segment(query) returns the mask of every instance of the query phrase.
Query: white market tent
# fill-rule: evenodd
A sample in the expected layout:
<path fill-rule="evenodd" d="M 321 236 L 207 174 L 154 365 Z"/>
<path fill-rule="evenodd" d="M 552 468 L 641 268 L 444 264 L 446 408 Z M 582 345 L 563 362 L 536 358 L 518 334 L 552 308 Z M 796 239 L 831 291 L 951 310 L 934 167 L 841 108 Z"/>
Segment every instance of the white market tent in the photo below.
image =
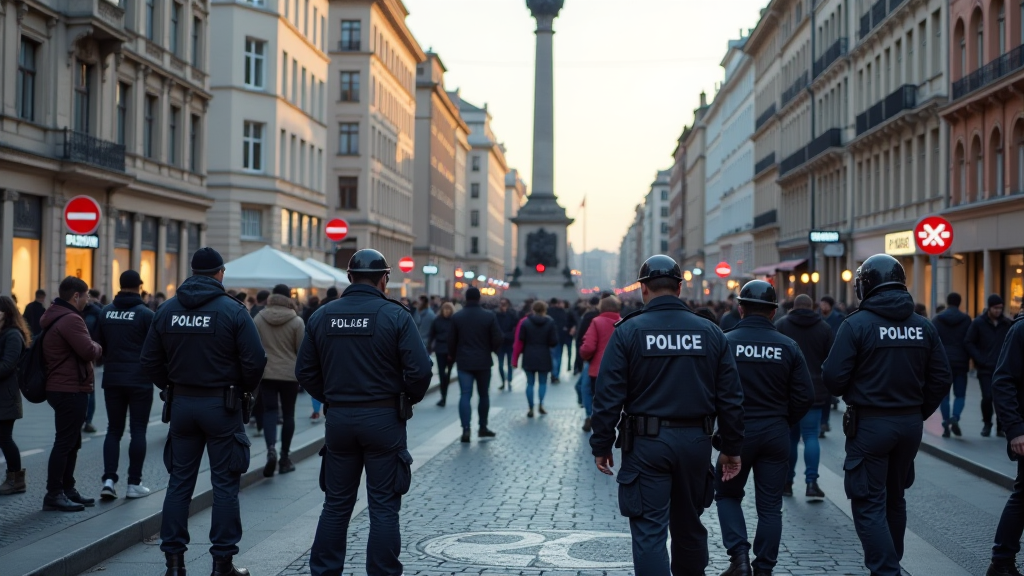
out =
<path fill-rule="evenodd" d="M 334 278 L 335 286 L 343 289 L 351 284 L 350 283 L 347 278 L 347 272 L 339 269 L 323 262 L 318 261 L 311 258 L 307 258 L 304 263 Z"/>
<path fill-rule="evenodd" d="M 267 245 L 259 250 L 224 264 L 226 269 L 223 285 L 238 288 L 271 289 L 278 284 L 284 284 L 292 288 L 308 289 L 313 288 L 329 288 L 337 283 L 335 277 L 288 254 L 274 249 Z"/>

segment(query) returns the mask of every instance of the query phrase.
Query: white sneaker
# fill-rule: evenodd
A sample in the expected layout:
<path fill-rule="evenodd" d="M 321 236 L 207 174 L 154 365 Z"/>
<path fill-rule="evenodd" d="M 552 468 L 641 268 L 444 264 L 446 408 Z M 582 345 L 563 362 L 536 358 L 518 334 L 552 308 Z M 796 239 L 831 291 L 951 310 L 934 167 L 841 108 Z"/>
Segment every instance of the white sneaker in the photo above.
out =
<path fill-rule="evenodd" d="M 109 479 L 105 481 L 100 493 L 100 498 L 103 500 L 113 500 L 117 499 L 117 496 L 113 480 Z"/>
<path fill-rule="evenodd" d="M 134 485 L 128 484 L 127 489 L 126 498 L 131 499 L 137 498 L 141 498 L 147 496 L 151 493 L 150 489 L 144 486 L 140 485 Z"/>

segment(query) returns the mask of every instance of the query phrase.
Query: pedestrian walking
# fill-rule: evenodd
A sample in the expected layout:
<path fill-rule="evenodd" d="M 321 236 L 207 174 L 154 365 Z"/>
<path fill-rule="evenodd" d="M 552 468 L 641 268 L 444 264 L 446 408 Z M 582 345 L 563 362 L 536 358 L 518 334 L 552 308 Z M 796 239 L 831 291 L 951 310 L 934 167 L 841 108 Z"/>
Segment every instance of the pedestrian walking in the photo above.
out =
<path fill-rule="evenodd" d="M 434 353 L 437 361 L 437 369 L 439 377 L 439 387 L 441 398 L 436 405 L 440 407 L 445 407 L 447 398 L 453 364 L 449 359 L 448 339 L 451 330 L 454 307 L 450 302 L 446 302 L 440 307 L 440 312 L 435 318 L 431 325 L 428 351 Z"/>
<path fill-rule="evenodd" d="M 238 497 L 241 476 L 249 467 L 251 442 L 246 435 L 243 421 L 252 404 L 251 395 L 257 391 L 267 361 L 265 352 L 252 319 L 241 302 L 227 295 L 222 284 L 225 270 L 223 258 L 214 248 L 202 247 L 195 252 L 191 260 L 192 275 L 179 286 L 175 295 L 157 310 L 143 349 L 141 361 L 144 373 L 165 393 L 164 420 L 170 424 L 163 455 L 164 464 L 170 476 L 163 505 L 160 548 L 166 559 L 166 576 L 185 576 L 185 555 L 190 538 L 188 527 L 189 505 L 192 499 L 204 450 L 208 452 L 213 495 L 212 520 L 209 535 L 213 568 L 211 576 L 248 576 L 249 571 L 232 565 L 242 534 Z"/>
<path fill-rule="evenodd" d="M 598 307 L 601 297 L 596 296 L 592 296 L 587 302 L 585 307 L 580 314 L 580 319 L 575 334 L 576 360 L 573 366 L 573 373 L 579 375 L 575 385 L 578 403 L 582 408 L 584 404 L 582 393 L 583 378 L 589 377 L 583 368 L 584 361 L 580 354 L 580 350 L 585 336 L 593 319 L 599 315 Z M 591 390 L 593 390 L 593 382 L 591 382 Z"/>
<path fill-rule="evenodd" d="M 370 522 L 365 573 L 401 575 L 403 567 L 399 557 L 402 548 L 399 520 L 402 496 L 410 490 L 412 457 L 407 449 L 406 421 L 412 416 L 412 404 L 422 401 L 431 381 L 431 363 L 409 309 L 384 296 L 391 270 L 382 254 L 373 249 L 357 250 L 348 263 L 349 286 L 341 298 L 321 307 L 307 326 L 295 372 L 311 396 L 328 404 L 321 486 L 326 495 L 309 559 L 312 576 L 341 576 L 345 567 L 349 523 L 365 467 Z"/>
<path fill-rule="evenodd" d="M 573 371 L 574 359 L 573 353 L 574 351 L 574 338 L 577 328 L 579 322 L 579 318 L 574 309 L 568 301 L 562 300 L 562 307 L 566 312 L 566 321 L 559 334 L 561 347 L 565 348 L 565 359 L 570 371 Z"/>
<path fill-rule="evenodd" d="M 983 424 L 981 435 L 988 438 L 992 431 L 992 421 L 994 414 L 992 390 L 991 384 L 994 368 L 1004 340 L 1010 328 L 1010 320 L 1003 315 L 1004 305 L 1002 297 L 993 293 L 987 300 L 987 308 L 970 324 L 964 343 L 966 348 L 974 363 L 981 390 L 981 409 Z M 996 434 L 1001 437 L 1005 435 L 1003 428 L 997 419 Z"/>
<path fill-rule="evenodd" d="M 266 308 L 268 299 L 272 293 L 267 290 L 259 290 L 256 295 L 256 304 L 249 309 L 250 316 L 254 319 L 262 310 Z M 290 297 L 290 293 L 286 296 Z"/>
<path fill-rule="evenodd" d="M 692 313 L 679 298 L 682 276 L 678 263 L 666 255 L 649 257 L 637 274 L 645 307 L 624 318 L 612 334 L 601 363 L 594 406 L 593 433 L 590 442 L 598 471 L 613 476 L 612 450 L 618 422 L 623 461 L 617 477 L 620 514 L 629 518 L 635 573 L 646 576 L 703 574 L 708 563 L 707 532 L 699 518 L 713 500 L 715 472 L 710 465 L 713 420 L 718 417 L 718 445 L 724 481 L 734 478 L 741 468 L 740 453 L 743 442 L 743 396 L 735 362 L 727 340 L 714 324 Z M 670 565 L 666 542 L 669 529 L 672 536 Z"/>
<path fill-rule="evenodd" d="M 959 437 L 962 433 L 959 423 L 964 408 L 970 359 L 965 343 L 972 320 L 970 316 L 960 311 L 962 297 L 956 292 L 948 294 L 946 301 L 947 309 L 935 316 L 932 321 L 943 345 L 952 374 L 952 394 L 954 398 L 951 412 L 950 395 L 944 397 L 940 405 L 943 424 L 943 437 L 949 438 L 952 433 Z"/>
<path fill-rule="evenodd" d="M 804 356 L 796 342 L 779 332 L 772 321 L 778 306 L 776 293 L 773 286 L 765 281 L 755 280 L 744 284 L 737 300 L 741 321 L 725 335 L 733 351 L 742 386 L 745 439 L 741 453 L 742 466 L 738 476 L 728 481 L 716 480 L 715 497 L 724 545 L 730 557 L 730 567 L 722 576 L 750 576 L 770 576 L 776 564 L 782 533 L 782 495 L 787 481 L 790 457 L 790 429 L 802 420 L 814 402 L 814 387 Z M 752 549 L 742 509 L 745 486 L 750 472 L 754 474 L 755 500 L 758 521 Z M 751 548 L 755 556 L 752 563 L 749 558 Z"/>
<path fill-rule="evenodd" d="M 499 372 L 502 382 L 498 390 L 503 390 L 507 387 L 511 391 L 513 372 L 513 352 L 515 341 L 515 333 L 520 318 L 507 298 L 501 298 L 496 316 L 503 336 L 502 344 L 498 351 L 498 362 Z"/>
<path fill-rule="evenodd" d="M 104 472 L 100 494 L 101 499 L 112 500 L 117 499 L 116 484 L 119 479 L 118 472 L 121 440 L 124 434 L 126 418 L 129 423 L 130 440 L 128 454 L 129 458 L 126 498 L 141 498 L 149 495 L 151 491 L 142 484 L 142 472 L 147 450 L 146 434 L 153 401 L 153 382 L 143 375 L 140 361 L 141 353 L 155 314 L 142 300 L 140 292 L 143 282 L 137 271 L 127 269 L 119 277 L 120 291 L 109 305 L 102 309 L 97 332 L 98 340 L 104 351 L 103 389 L 108 425 L 103 447 Z"/>
<path fill-rule="evenodd" d="M 19 448 L 12 438 L 15 421 L 23 417 L 22 399 L 17 376 L 17 364 L 25 348 L 31 344 L 32 336 L 22 316 L 18 311 L 17 305 L 8 295 L 0 296 L 0 450 L 6 462 L 6 473 L 4 482 L 0 486 L 0 496 L 26 492 L 26 474 L 22 466 Z"/>
<path fill-rule="evenodd" d="M 822 501 L 825 495 L 818 485 L 820 457 L 819 431 L 822 411 L 829 411 L 831 396 L 822 379 L 821 366 L 832 347 L 834 336 L 831 326 L 813 310 L 813 300 L 807 295 L 798 295 L 794 301 L 794 310 L 774 323 L 780 333 L 796 342 L 804 356 L 813 384 L 813 405 L 799 422 L 790 427 L 789 476 L 783 495 L 792 497 L 798 459 L 798 448 L 801 438 L 804 443 L 804 455 L 806 491 L 805 496 L 809 501 Z"/>
<path fill-rule="evenodd" d="M 621 301 L 614 296 L 607 296 L 598 302 L 599 315 L 590 320 L 579 353 L 584 360 L 583 368 L 580 379 L 581 383 L 581 394 L 585 412 L 585 420 L 582 428 L 584 432 L 591 432 L 592 428 L 593 404 L 594 394 L 593 385 L 597 378 L 604 354 L 616 324 L 620 319 Z"/>
<path fill-rule="evenodd" d="M 418 299 L 414 315 L 414 319 L 424 347 L 428 347 L 430 339 L 430 329 L 436 317 L 436 315 L 429 305 L 429 300 L 426 295 L 421 295 Z"/>
<path fill-rule="evenodd" d="M 720 321 L 720 326 L 722 330 L 729 330 L 735 327 L 741 319 L 736 301 L 736 297 L 735 294 L 730 293 L 727 298 L 726 302 L 724 303 L 728 311 L 722 317 Z"/>
<path fill-rule="evenodd" d="M 101 357 L 103 350 L 90 336 L 80 312 L 89 304 L 88 285 L 79 278 L 68 276 L 60 283 L 57 297 L 39 321 L 43 330 L 39 338 L 47 368 L 46 379 L 47 402 L 54 409 L 55 439 L 48 461 L 46 494 L 43 503 L 43 511 L 79 512 L 95 504 L 94 499 L 82 496 L 76 488 L 75 471 L 78 453 L 82 443 L 82 431 L 86 416 L 89 395 L 94 391 L 93 361 Z"/>
<path fill-rule="evenodd" d="M 845 315 L 840 312 L 836 309 L 836 301 L 832 296 L 826 295 L 819 300 L 819 308 L 821 317 L 829 326 L 832 330 L 833 334 L 837 333 L 840 326 L 845 318 Z M 795 300 L 794 307 L 795 309 Z"/>
<path fill-rule="evenodd" d="M 88 291 L 88 301 L 81 313 L 82 317 L 85 322 L 88 332 L 93 341 L 98 341 L 99 320 L 102 313 L 102 308 L 99 303 L 101 295 L 98 290 L 92 289 Z M 98 430 L 93 426 L 93 419 L 95 412 L 95 391 L 88 393 L 88 399 L 85 423 L 83 426 L 83 431 L 89 433 L 94 433 Z M 97 358 L 93 365 L 102 365 L 102 358 Z"/>
<path fill-rule="evenodd" d="M 1016 557 L 1020 550 L 1020 543 L 1024 530 L 1024 320 L 1024 312 L 1020 312 L 1016 318 L 1004 341 L 993 373 L 992 386 L 995 406 L 999 419 L 1003 424 L 1008 443 L 1007 450 L 1010 459 L 1017 463 L 1017 474 L 1013 490 L 1006 503 L 995 532 L 991 563 L 985 576 L 1022 576 L 1016 565 Z"/>
<path fill-rule="evenodd" d="M 568 320 L 568 316 L 567 312 L 562 306 L 562 301 L 556 298 L 552 298 L 549 302 L 548 311 L 548 315 L 554 320 L 559 336 L 565 327 Z M 552 383 L 556 384 L 560 383 L 560 378 L 563 354 L 561 339 L 559 343 L 552 347 L 550 351 L 552 362 Z"/>
<path fill-rule="evenodd" d="M 520 328 L 518 337 L 523 343 L 521 364 L 527 378 L 526 393 L 529 409 L 526 417 L 534 418 L 534 396 L 535 382 L 539 384 L 539 401 L 538 408 L 541 415 L 547 414 L 543 404 L 547 389 L 547 379 L 552 368 L 550 348 L 558 343 L 558 334 L 553 320 L 547 316 L 547 305 L 542 301 L 537 301 L 532 305 L 533 314 L 526 318 Z M 518 357 L 513 359 L 513 364 L 517 366 L 520 362 Z"/>
<path fill-rule="evenodd" d="M 27 304 L 25 307 L 23 316 L 30 330 L 32 337 L 35 338 L 41 331 L 40 320 L 46 309 L 45 301 L 46 297 L 46 292 L 40 289 L 35 291 L 35 300 Z"/>
<path fill-rule="evenodd" d="M 900 576 L 907 517 L 904 493 L 914 482 L 914 461 L 922 439 L 923 423 L 936 409 L 949 390 L 952 378 L 941 342 L 932 324 L 926 319 L 914 313 L 914 302 L 906 288 L 906 274 L 900 262 L 888 254 L 870 256 L 857 270 L 855 287 L 860 304 L 858 311 L 848 316 L 840 328 L 828 357 L 822 367 L 823 380 L 833 395 L 842 397 L 848 407 L 843 419 L 846 436 L 845 489 L 851 505 L 855 527 L 863 546 L 866 566 L 873 576 Z"/>
<path fill-rule="evenodd" d="M 254 322 L 267 356 L 267 362 L 260 388 L 258 401 L 262 403 L 264 410 L 264 436 L 267 449 L 267 459 L 263 472 L 264 477 L 272 477 L 277 466 L 282 474 L 294 471 L 295 467 L 290 458 L 290 448 L 295 429 L 295 409 L 299 386 L 295 373 L 297 357 L 303 338 L 305 325 L 297 313 L 298 305 L 290 296 L 291 289 L 283 283 L 275 286 L 263 310 L 258 313 Z M 277 437 L 277 425 L 280 418 L 282 423 L 281 434 L 281 451 L 279 456 L 276 449 Z"/>
<path fill-rule="evenodd" d="M 458 379 L 460 387 L 460 399 L 459 412 L 463 431 L 460 442 L 470 443 L 471 412 L 471 400 L 474 382 L 479 395 L 478 406 L 479 429 L 478 438 L 492 438 L 496 434 L 487 427 L 489 410 L 489 386 L 493 365 L 492 354 L 500 349 L 504 339 L 495 314 L 481 307 L 480 302 L 481 293 L 478 288 L 472 287 L 466 290 L 466 303 L 463 309 L 453 315 L 448 341 L 448 357 L 458 365 Z"/>

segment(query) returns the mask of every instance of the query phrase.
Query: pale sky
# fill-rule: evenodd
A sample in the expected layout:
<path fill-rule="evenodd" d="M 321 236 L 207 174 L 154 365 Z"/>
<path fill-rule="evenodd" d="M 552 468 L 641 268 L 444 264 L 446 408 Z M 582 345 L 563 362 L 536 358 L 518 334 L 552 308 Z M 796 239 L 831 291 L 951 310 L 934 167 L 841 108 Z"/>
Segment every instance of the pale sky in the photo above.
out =
<path fill-rule="evenodd" d="M 570 216 L 576 216 L 585 194 L 587 199 L 586 248 L 617 251 L 637 203 L 642 202 L 658 170 L 671 167 L 671 156 L 684 125 L 691 123 L 701 90 L 707 91 L 711 101 L 716 83 L 725 77 L 720 64 L 729 40 L 756 25 L 764 0 L 568 0 L 555 23 L 555 192 Z M 486 102 L 493 117 L 493 132 L 507 147 L 507 161 L 531 183 L 535 25 L 524 0 L 403 0 L 411 14 L 407 22 L 422 47 L 437 52 L 447 69 L 446 88 L 461 90 L 462 97 L 480 107 Z M 582 249 L 583 227 L 579 218 L 568 234 L 577 251 Z"/>

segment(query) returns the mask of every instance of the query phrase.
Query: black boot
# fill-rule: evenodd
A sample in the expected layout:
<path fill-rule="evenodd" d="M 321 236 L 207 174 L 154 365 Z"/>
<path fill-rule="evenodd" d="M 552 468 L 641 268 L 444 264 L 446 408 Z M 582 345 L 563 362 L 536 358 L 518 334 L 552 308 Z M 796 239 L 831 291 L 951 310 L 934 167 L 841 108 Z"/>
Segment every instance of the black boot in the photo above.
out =
<path fill-rule="evenodd" d="M 74 487 L 70 489 L 65 489 L 64 493 L 69 501 L 80 504 L 86 507 L 93 507 L 96 501 L 92 498 L 83 497 Z"/>
<path fill-rule="evenodd" d="M 1016 567 L 1015 561 L 1013 560 L 1006 561 L 1002 560 L 997 561 L 993 560 L 986 573 L 986 576 L 1024 576 Z"/>
<path fill-rule="evenodd" d="M 268 478 L 273 476 L 277 465 L 278 459 L 277 453 L 275 447 L 269 447 L 267 451 L 267 462 L 263 472 L 263 476 Z"/>
<path fill-rule="evenodd" d="M 992 424 L 987 422 L 983 425 L 983 427 L 981 433 L 982 438 L 983 437 L 990 437 L 992 430 Z"/>
<path fill-rule="evenodd" d="M 279 461 L 279 470 L 281 474 L 289 473 L 295 471 L 295 467 L 287 453 L 282 453 L 281 457 Z"/>
<path fill-rule="evenodd" d="M 730 566 L 721 576 L 751 576 L 752 574 L 748 553 L 745 552 L 739 553 L 731 557 Z"/>
<path fill-rule="evenodd" d="M 84 510 L 85 506 L 81 504 L 72 501 L 62 492 L 50 493 L 44 496 L 43 507 L 43 511 L 79 512 Z"/>
<path fill-rule="evenodd" d="M 170 553 L 165 553 L 166 563 L 166 569 L 165 576 L 186 576 L 184 557 L 183 553 L 174 554 Z"/>
<path fill-rule="evenodd" d="M 249 576 L 249 571 L 244 568 L 236 568 L 232 562 L 232 557 L 221 557 L 213 556 L 213 570 L 210 576 Z"/>

